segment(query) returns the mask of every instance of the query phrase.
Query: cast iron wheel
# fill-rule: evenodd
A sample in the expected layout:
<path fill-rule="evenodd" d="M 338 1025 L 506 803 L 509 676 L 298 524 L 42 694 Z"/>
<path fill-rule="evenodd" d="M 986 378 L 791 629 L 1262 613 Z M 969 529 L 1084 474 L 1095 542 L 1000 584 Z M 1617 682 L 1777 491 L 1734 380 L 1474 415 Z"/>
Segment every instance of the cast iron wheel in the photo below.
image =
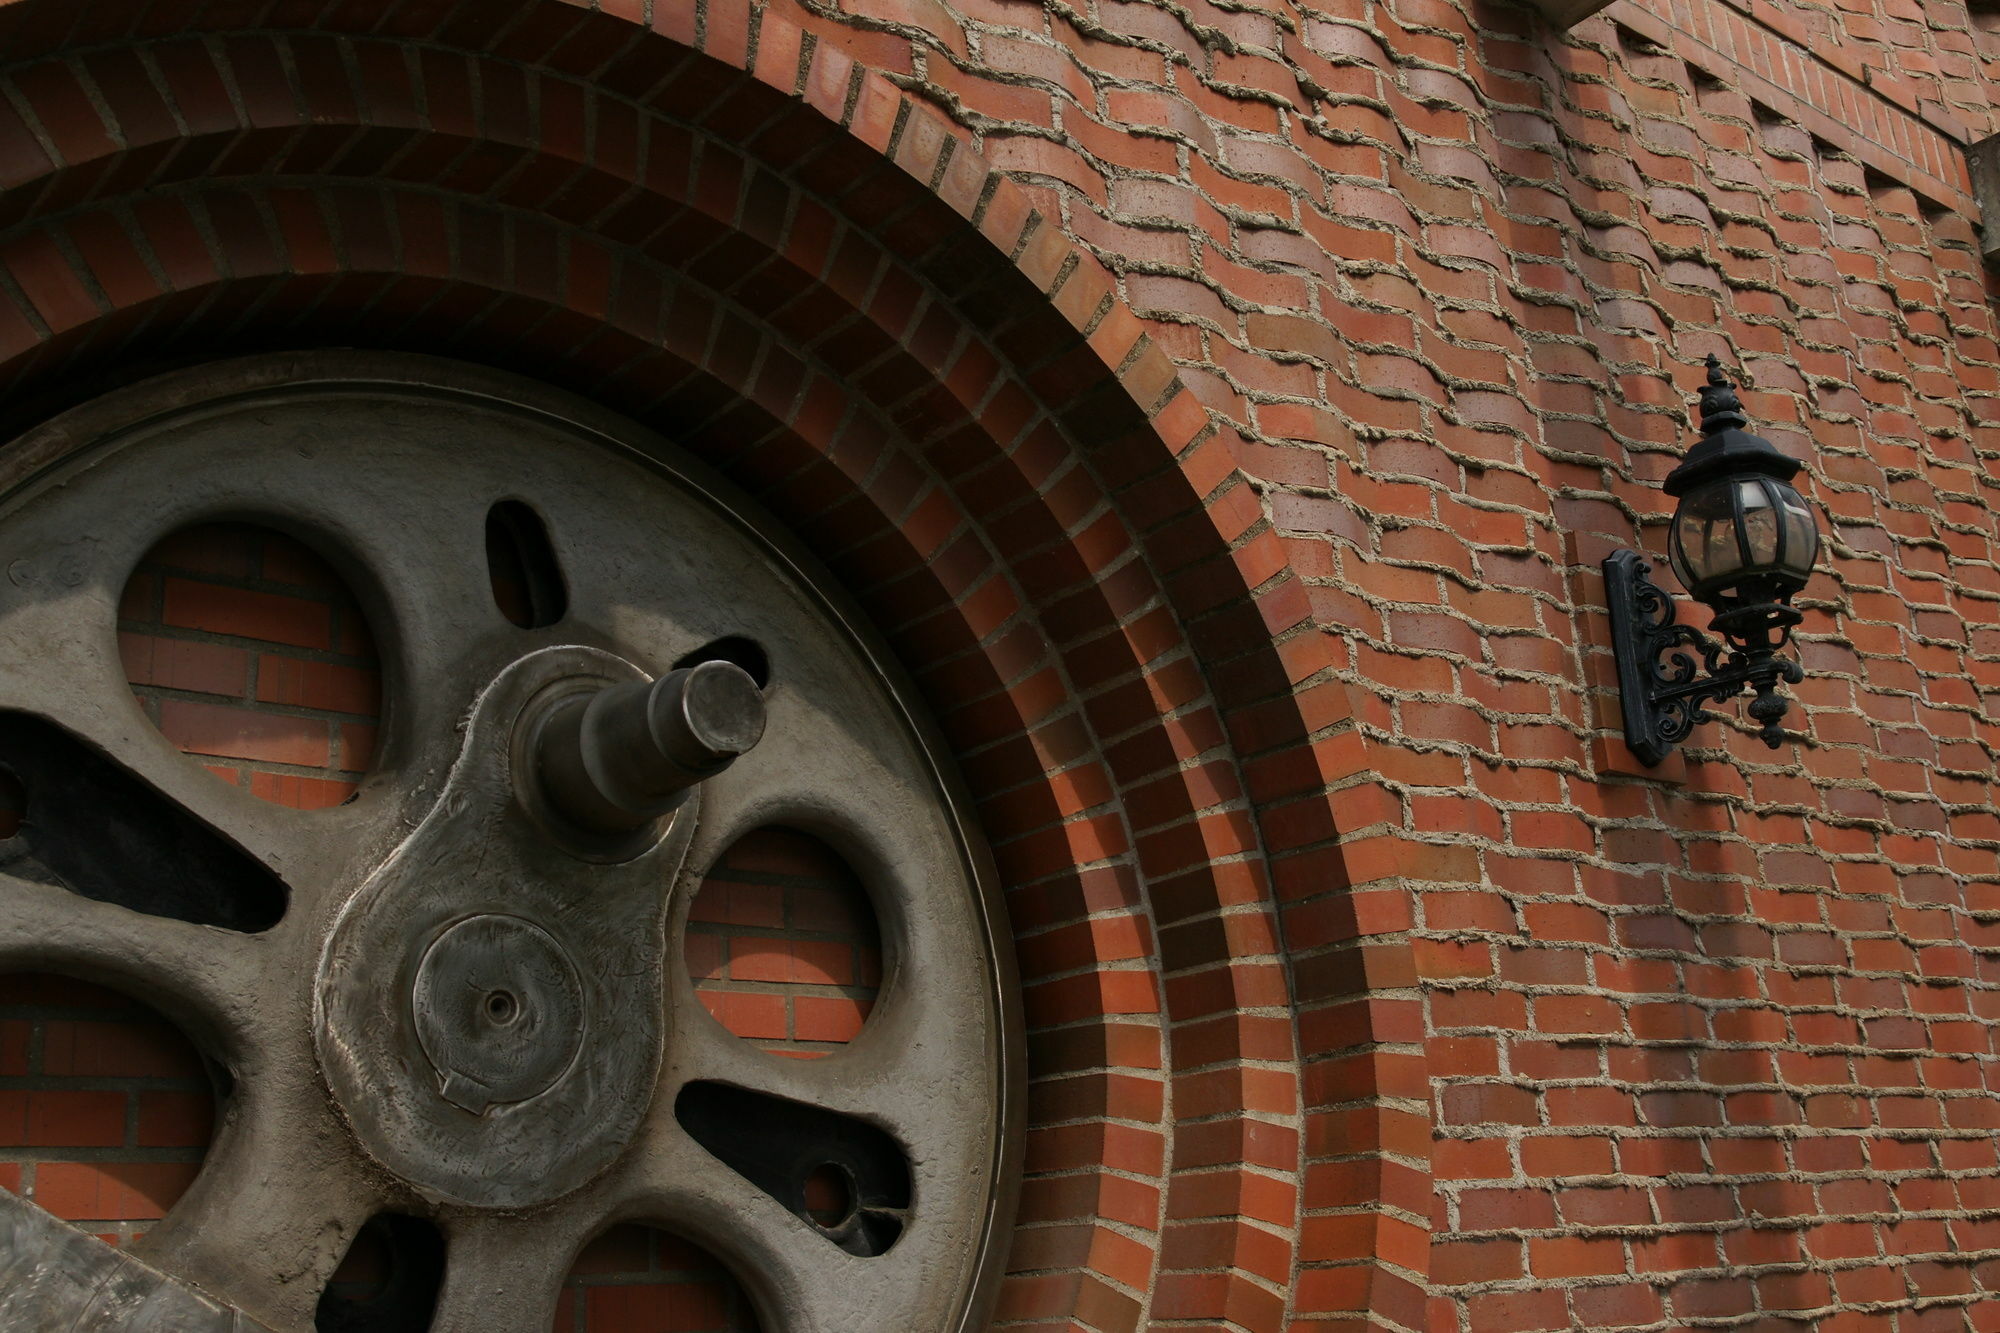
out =
<path fill-rule="evenodd" d="M 384 1214 L 430 1219 L 447 1240 L 435 1333 L 538 1333 L 549 1328 L 562 1276 L 585 1241 L 618 1221 L 658 1223 L 710 1248 L 738 1275 L 771 1333 L 978 1327 L 1011 1219 L 1020 1031 L 991 879 L 965 807 L 905 687 L 825 583 L 728 488 L 628 423 L 509 378 L 424 359 L 331 353 L 251 359 L 157 379 L 65 415 L 0 454 L 0 710 L 57 757 L 16 756 L 35 811 L 37 774 L 96 773 L 277 905 L 203 917 L 152 891 L 143 865 L 101 892 L 30 856 L 0 872 L 0 967 L 59 971 L 125 989 L 173 1016 L 233 1076 L 233 1089 L 199 1178 L 137 1251 L 169 1279 L 280 1331 L 311 1329 L 319 1293 L 359 1229 Z M 113 636 L 118 594 L 139 557 L 169 531 L 221 518 L 289 531 L 332 559 L 359 593 L 382 641 L 389 696 L 378 765 L 349 804 L 311 814 L 268 805 L 212 779 L 152 728 L 127 691 Z M 864 1031 L 836 1055 L 811 1062 L 766 1055 L 725 1031 L 698 1002 L 678 945 L 695 886 L 739 836 L 772 824 L 808 831 L 841 853 L 867 886 L 883 933 L 884 988 Z M 496 608 L 481 550 L 488 517 L 503 502 L 544 522 L 561 570 L 554 611 L 511 620 Z M 835 1170 L 854 1201 L 841 1219 L 806 1207 L 805 1175 Z M 768 664 L 768 682 L 726 663 L 747 641 Z M 79 1307 L 79 1328 L 117 1325 Z"/>

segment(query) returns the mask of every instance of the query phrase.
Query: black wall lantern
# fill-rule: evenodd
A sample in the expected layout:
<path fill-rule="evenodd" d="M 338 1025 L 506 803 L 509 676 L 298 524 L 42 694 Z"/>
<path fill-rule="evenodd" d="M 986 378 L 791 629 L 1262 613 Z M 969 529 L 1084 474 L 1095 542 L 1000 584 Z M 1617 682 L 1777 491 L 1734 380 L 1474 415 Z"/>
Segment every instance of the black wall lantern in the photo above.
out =
<path fill-rule="evenodd" d="M 1712 627 L 1722 642 L 1676 622 L 1674 600 L 1647 577 L 1652 567 L 1634 551 L 1618 551 L 1603 562 L 1628 747 L 1647 765 L 1659 764 L 1696 726 L 1713 718 L 1701 705 L 1754 690 L 1749 712 L 1767 746 L 1780 747 L 1788 700 L 1777 691 L 1780 680 L 1797 685 L 1805 676 L 1797 662 L 1777 656 L 1802 618 L 1790 599 L 1807 584 L 1818 555 L 1819 531 L 1812 510 L 1790 481 L 1804 466 L 1746 429 L 1740 401 L 1713 354 L 1700 398 L 1703 437 L 1663 482 L 1663 490 L 1680 500 L 1669 530 L 1669 560 L 1687 592 L 1713 610 Z"/>

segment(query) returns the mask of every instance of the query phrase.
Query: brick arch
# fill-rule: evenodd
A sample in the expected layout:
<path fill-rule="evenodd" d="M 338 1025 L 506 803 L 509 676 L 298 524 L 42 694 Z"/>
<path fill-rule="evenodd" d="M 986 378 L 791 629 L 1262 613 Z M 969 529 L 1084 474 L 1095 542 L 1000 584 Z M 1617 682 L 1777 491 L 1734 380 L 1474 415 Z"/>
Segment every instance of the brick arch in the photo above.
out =
<path fill-rule="evenodd" d="M 796 28 L 736 5 L 660 6 L 653 31 L 551 0 L 493 38 L 479 18 L 407 3 L 323 16 L 315 33 L 215 30 L 155 6 L 141 35 L 121 9 L 20 1 L 0 8 L 0 45 L 32 122 L 0 124 L 28 171 L 0 196 L 0 258 L 15 286 L 0 303 L 0 384 L 32 401 L 167 350 L 333 341 L 421 347 L 533 370 L 660 425 L 754 491 L 815 543 L 918 670 L 975 786 L 1015 904 L 1038 1080 L 1027 1200 L 1001 1319 L 1127 1329 L 1143 1320 L 1258 1329 L 1348 1312 L 1416 1325 L 1423 1117 L 1397 1105 L 1425 1095 L 1395 996 L 1412 972 L 1397 940 L 1408 916 L 1370 844 L 1340 848 L 1327 789 L 1366 779 L 1366 762 L 1285 550 L 1201 412 L 1107 286 L 948 125 Z M 646 147 L 626 158 L 618 145 L 628 118 Z M 1303 1065 L 1300 1045 L 1344 1057 Z"/>

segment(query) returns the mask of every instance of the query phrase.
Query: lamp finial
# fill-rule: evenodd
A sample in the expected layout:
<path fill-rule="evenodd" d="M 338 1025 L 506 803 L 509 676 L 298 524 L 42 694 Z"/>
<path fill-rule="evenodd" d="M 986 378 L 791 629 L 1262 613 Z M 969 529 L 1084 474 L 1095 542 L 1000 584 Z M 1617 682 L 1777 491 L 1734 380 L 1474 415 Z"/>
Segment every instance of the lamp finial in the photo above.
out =
<path fill-rule="evenodd" d="M 1734 386 L 1725 374 L 1717 356 L 1711 352 L 1706 359 L 1707 381 L 1700 392 L 1699 406 L 1703 433 L 1712 436 L 1728 429 L 1742 429 L 1747 422 Z"/>

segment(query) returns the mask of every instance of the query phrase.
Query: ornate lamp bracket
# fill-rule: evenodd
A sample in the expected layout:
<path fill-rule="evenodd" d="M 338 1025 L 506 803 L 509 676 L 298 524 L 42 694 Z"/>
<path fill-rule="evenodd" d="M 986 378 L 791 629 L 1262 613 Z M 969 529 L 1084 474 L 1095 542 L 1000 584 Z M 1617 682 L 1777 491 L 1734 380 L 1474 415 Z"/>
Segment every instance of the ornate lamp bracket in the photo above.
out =
<path fill-rule="evenodd" d="M 1715 718 L 1701 705 L 1733 698 L 1748 687 L 1755 693 L 1748 712 L 1761 726 L 1759 736 L 1770 748 L 1779 748 L 1786 736 L 1780 725 L 1790 703 L 1777 689 L 1780 681 L 1796 685 L 1805 678 L 1797 661 L 1776 655 L 1783 638 L 1739 650 L 1677 621 L 1674 599 L 1648 577 L 1652 566 L 1635 551 L 1614 552 L 1603 563 L 1627 745 L 1644 764 L 1657 765 L 1698 726 Z"/>

